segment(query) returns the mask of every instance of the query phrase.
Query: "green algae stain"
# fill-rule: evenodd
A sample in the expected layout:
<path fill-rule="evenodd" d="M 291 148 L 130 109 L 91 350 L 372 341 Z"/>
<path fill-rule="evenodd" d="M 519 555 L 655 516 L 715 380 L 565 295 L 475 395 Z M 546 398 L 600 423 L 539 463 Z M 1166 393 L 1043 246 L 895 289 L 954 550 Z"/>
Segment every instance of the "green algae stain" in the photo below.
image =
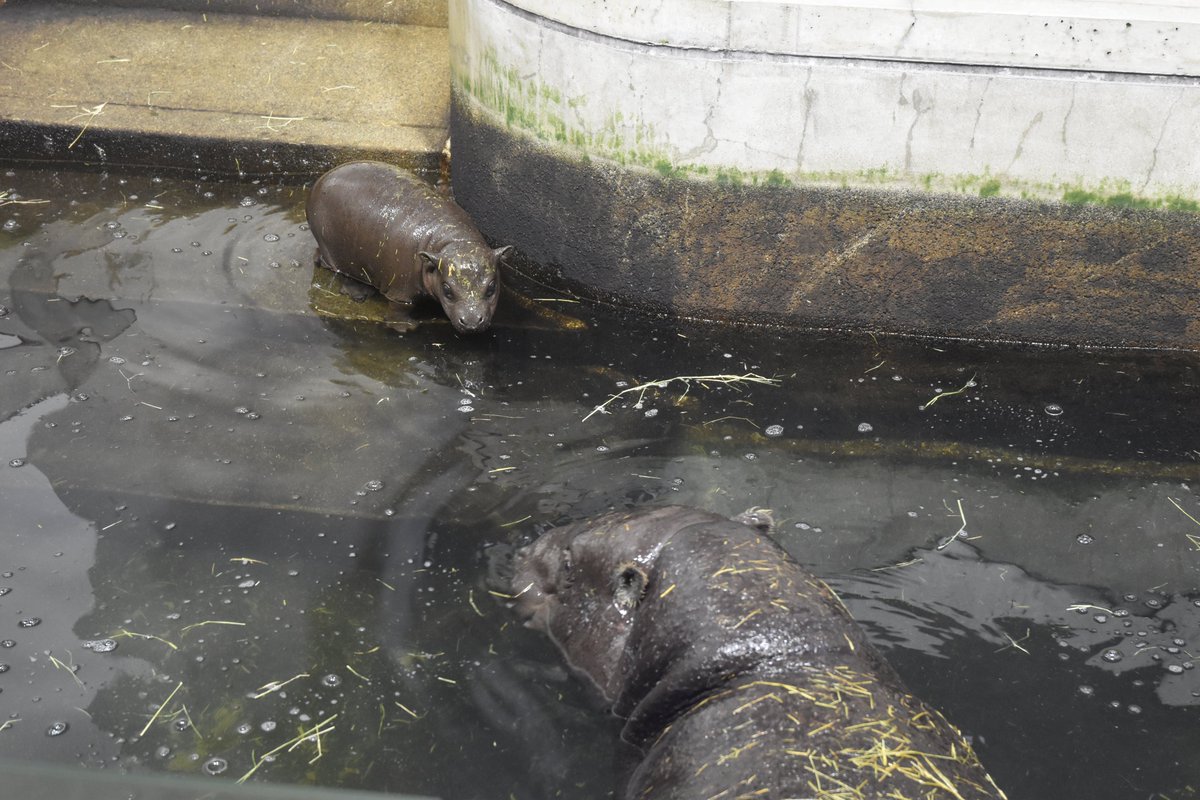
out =
<path fill-rule="evenodd" d="M 683 164 L 654 127 L 620 110 L 612 110 L 597 129 L 591 129 L 580 121 L 589 104 L 586 96 L 571 96 L 535 77 L 523 78 L 517 69 L 503 63 L 495 48 L 489 47 L 474 61 L 455 57 L 452 64 L 452 84 L 508 128 L 526 133 L 542 141 L 573 150 L 576 157 L 605 160 L 627 167 L 645 168 L 665 178 L 688 178 L 714 181 L 722 186 L 763 186 L 774 187 L 808 185 L 848 188 L 874 188 L 912 190 L 929 194 L 945 194 L 1130 209 L 1161 210 L 1200 214 L 1200 199 L 1176 193 L 1157 197 L 1138 194 L 1126 182 L 1106 180 L 1084 185 L 1022 180 L 994 175 L 987 170 L 980 174 L 907 173 L 887 165 L 852 171 L 820 171 L 746 170 L 733 165 Z"/>

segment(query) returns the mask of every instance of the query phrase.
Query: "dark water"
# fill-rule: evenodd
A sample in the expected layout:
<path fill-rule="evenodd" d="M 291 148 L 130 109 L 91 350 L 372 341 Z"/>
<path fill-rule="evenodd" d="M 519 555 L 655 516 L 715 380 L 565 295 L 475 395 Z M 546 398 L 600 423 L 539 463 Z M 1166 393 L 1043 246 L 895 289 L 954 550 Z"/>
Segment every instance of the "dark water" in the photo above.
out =
<path fill-rule="evenodd" d="M 677 501 L 732 514 L 754 504 L 775 509 L 780 542 L 836 588 L 913 687 L 971 735 L 996 781 L 1015 798 L 1186 798 L 1200 796 L 1200 522 L 1200 441 L 1195 400 L 1200 377 L 1196 356 L 1019 349 L 719 328 L 621 316 L 526 286 L 536 305 L 508 293 L 493 331 L 465 339 L 438 320 L 403 338 L 367 319 L 380 308 L 343 299 L 328 274 L 313 271 L 301 187 L 145 176 L 0 171 L 0 230 L 0 657 L 0 758 L 140 773 L 176 772 L 236 781 L 274 749 L 249 780 L 469 798 L 611 797 L 636 756 L 617 744 L 618 723 L 599 710 L 540 637 L 515 625 L 487 588 L 490 548 L 608 508 Z M 756 373 L 779 383 L 680 384 L 625 395 L 600 414 L 587 414 L 617 391 L 659 378 Z M 279 750 L 319 724 L 320 735 Z"/>

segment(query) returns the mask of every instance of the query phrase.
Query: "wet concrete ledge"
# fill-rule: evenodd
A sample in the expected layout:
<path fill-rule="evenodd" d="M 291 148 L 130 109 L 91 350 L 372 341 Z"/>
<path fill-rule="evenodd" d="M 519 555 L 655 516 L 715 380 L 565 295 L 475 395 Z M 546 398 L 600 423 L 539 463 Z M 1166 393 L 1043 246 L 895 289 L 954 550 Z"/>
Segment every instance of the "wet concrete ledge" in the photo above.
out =
<path fill-rule="evenodd" d="M 336 163 L 355 158 L 379 158 L 412 167 L 436 167 L 448 127 L 448 52 L 445 26 L 382 22 L 372 18 L 329 19 L 310 16 L 262 16 L 211 11 L 201 2 L 155 3 L 159 9 L 18 0 L 0 8 L 0 159 L 42 162 L 173 168 L 230 173 L 318 173 Z M 306 11 L 356 6 L 365 14 L 369 3 L 323 3 L 305 2 Z M 243 11 L 247 3 L 218 4 Z"/>

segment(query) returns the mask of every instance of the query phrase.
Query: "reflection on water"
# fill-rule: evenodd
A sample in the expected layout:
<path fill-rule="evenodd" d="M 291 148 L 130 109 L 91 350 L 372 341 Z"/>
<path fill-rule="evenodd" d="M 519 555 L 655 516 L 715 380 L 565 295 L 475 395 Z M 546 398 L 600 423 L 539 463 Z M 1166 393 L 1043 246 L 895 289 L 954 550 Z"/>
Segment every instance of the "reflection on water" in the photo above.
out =
<path fill-rule="evenodd" d="M 488 586 L 488 546 L 525 539 L 548 526 L 620 506 L 669 500 L 734 514 L 753 504 L 775 508 L 780 542 L 833 585 L 913 687 L 968 731 L 993 775 L 1015 797 L 1186 797 L 1198 785 L 1200 525 L 1198 445 L 1189 439 L 1198 374 L 1194 356 L 1009 349 L 714 328 L 623 317 L 527 287 L 548 315 L 504 297 L 493 332 L 463 339 L 437 318 L 405 338 L 369 321 L 373 306 L 341 299 L 331 276 L 311 268 L 313 242 L 302 224 L 303 188 L 135 176 L 8 172 L 0 189 L 51 203 L 0 207 L 0 319 L 0 664 L 0 756 L 104 768 L 418 793 L 454 798 L 611 797 L 636 757 L 543 638 L 516 626 Z M 780 386 L 679 384 L 630 394 L 585 420 L 611 394 L 656 378 L 750 373 L 779 377 Z M 557 325 L 567 313 L 587 327 Z"/>

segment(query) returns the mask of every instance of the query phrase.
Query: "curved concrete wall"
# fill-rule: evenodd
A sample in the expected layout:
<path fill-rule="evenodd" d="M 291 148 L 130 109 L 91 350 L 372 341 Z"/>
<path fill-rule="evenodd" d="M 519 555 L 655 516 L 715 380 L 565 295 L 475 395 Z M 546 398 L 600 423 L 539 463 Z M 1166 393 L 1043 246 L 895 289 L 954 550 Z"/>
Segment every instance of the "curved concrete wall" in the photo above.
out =
<path fill-rule="evenodd" d="M 911 251 L 900 266 L 889 244 L 864 265 L 881 284 L 898 281 L 919 294 L 923 275 L 911 263 L 943 265 L 938 278 L 968 279 L 959 288 L 968 293 L 995 260 L 1018 258 L 1010 245 L 1056 249 L 1055 236 L 1099 236 L 1120 259 L 1156 246 L 1149 233 L 1168 225 L 1176 244 L 1191 253 L 1200 183 L 1194 136 L 1200 117 L 1200 10 L 1161 4 L 1058 0 L 979 3 L 966 15 L 946 0 L 845 5 L 827 2 L 702 0 L 587 0 L 566 4 L 542 0 L 450 0 L 455 193 L 486 229 L 584 289 L 620 301 L 660 304 L 625 281 L 622 265 L 636 263 L 665 277 L 659 293 L 668 310 L 701 316 L 855 326 L 869 323 L 835 304 L 816 314 L 789 288 L 816 285 L 839 272 L 818 264 L 857 258 L 868 243 L 878 245 L 895 216 L 937 207 L 953 230 L 939 232 L 936 252 Z M 1197 331 L 1194 265 L 1178 287 L 1145 280 L 1086 254 L 1058 261 L 1058 285 L 1103 267 L 1112 290 L 1136 303 L 1168 291 L 1178 312 L 1161 311 L 1171 331 L 1139 333 L 1116 324 L 1087 333 L 1095 305 L 1083 296 L 1055 300 L 1075 321 L 1062 330 L 999 323 L 1001 319 L 1036 318 L 1024 305 L 995 306 L 1033 292 L 1019 275 L 993 279 L 992 306 L 971 308 L 986 330 L 954 329 L 882 313 L 869 322 L 878 328 L 1024 339 L 1076 339 L 1119 344 L 1182 344 Z M 767 299 L 788 288 L 788 303 L 746 303 L 724 292 L 690 301 L 678 290 L 719 273 L 727 286 L 730 269 L 747 260 L 769 263 L 773 279 L 741 284 Z M 763 226 L 782 208 L 774 236 L 792 247 L 747 243 L 746 230 Z M 1046 245 L 1029 235 L 1047 215 L 1057 221 Z M 1182 213 L 1134 223 L 1131 208 Z M 888 298 L 868 293 L 858 299 L 880 308 Z M 577 183 L 567 189 L 552 180 L 567 174 Z M 661 250 L 664 239 L 676 242 L 675 258 Z M 1026 201 L 1001 210 L 994 198 Z M 739 249 L 710 252 L 712 241 Z"/>

